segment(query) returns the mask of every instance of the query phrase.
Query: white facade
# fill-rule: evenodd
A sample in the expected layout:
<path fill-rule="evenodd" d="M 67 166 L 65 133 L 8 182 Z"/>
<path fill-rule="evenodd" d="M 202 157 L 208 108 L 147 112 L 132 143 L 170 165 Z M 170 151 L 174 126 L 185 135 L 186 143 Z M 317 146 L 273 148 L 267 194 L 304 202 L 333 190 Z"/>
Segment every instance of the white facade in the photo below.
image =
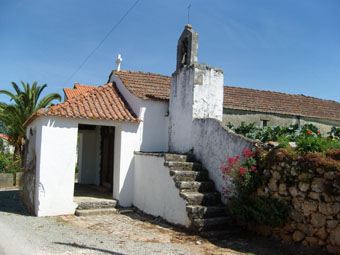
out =
<path fill-rule="evenodd" d="M 169 173 L 169 169 L 164 166 L 164 155 L 151 155 L 135 154 L 134 197 L 133 204 L 144 212 L 155 216 L 159 216 L 171 223 L 184 226 L 189 227 L 190 223 L 186 210 L 186 202 L 179 194 L 179 189 L 177 189 L 174 182 Z"/>
<path fill-rule="evenodd" d="M 180 69 L 172 75 L 171 85 L 169 111 L 170 115 L 169 126 L 169 150 L 173 152 L 186 153 L 192 150 L 193 146 L 192 135 L 192 122 L 194 119 L 207 118 L 213 118 L 218 120 L 222 120 L 223 112 L 223 71 L 221 70 L 199 64 L 193 64 L 193 65 Z"/>
<path fill-rule="evenodd" d="M 76 119 L 46 116 L 38 116 L 27 128 L 27 137 L 31 138 L 28 130 L 34 130 L 35 146 L 30 146 L 28 158 L 36 156 L 36 179 L 35 214 L 39 216 L 48 216 L 66 214 L 73 214 L 77 205 L 73 201 L 75 168 L 77 160 L 77 141 L 79 133 L 78 165 L 79 173 L 78 179 L 80 184 L 93 184 L 98 185 L 100 181 L 100 126 L 115 126 L 113 185 L 113 198 L 118 199 L 121 206 L 132 206 L 134 197 L 134 172 L 135 168 L 134 157 L 134 151 L 155 152 L 165 152 L 168 148 L 168 103 L 140 99 L 130 93 L 118 78 L 113 75 L 112 79 L 116 82 L 118 87 L 141 121 L 137 123 L 88 119 Z M 78 124 L 92 125 L 96 126 L 95 130 L 78 130 Z"/>

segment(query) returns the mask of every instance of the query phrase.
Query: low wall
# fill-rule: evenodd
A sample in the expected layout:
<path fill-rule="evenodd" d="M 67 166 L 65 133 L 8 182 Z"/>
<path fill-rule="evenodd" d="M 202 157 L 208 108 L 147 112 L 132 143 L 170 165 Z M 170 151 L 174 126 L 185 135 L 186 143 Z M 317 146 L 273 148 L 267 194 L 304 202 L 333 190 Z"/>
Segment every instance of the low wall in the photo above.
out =
<path fill-rule="evenodd" d="M 234 157 L 238 155 L 242 155 L 243 148 L 251 149 L 254 145 L 255 141 L 236 134 L 224 126 L 220 121 L 213 119 L 198 119 L 193 121 L 193 152 L 195 156 L 209 172 L 209 177 L 214 181 L 216 188 L 219 192 L 222 192 L 222 188 L 225 184 L 222 177 L 221 166 L 222 162 L 227 160 L 226 157 Z"/>
<path fill-rule="evenodd" d="M 19 187 L 20 177 L 21 179 L 22 173 L 2 173 L 4 174 L 0 174 L 0 189 L 4 189 L 8 188 Z"/>
<path fill-rule="evenodd" d="M 147 153 L 135 152 L 135 163 L 134 186 L 134 193 L 133 204 L 142 211 L 153 216 L 159 216 L 171 223 L 182 226 L 189 227 L 190 223 L 186 210 L 186 201 L 180 197 L 179 192 L 175 185 L 175 183 L 169 173 L 169 168 L 164 166 L 164 162 L 165 162 L 163 153 Z"/>
<path fill-rule="evenodd" d="M 324 248 L 331 253 L 340 254 L 340 181 L 339 170 L 327 170 L 319 166 L 315 167 L 303 168 L 300 161 L 292 159 L 285 155 L 283 151 L 277 150 L 271 157 L 271 162 L 265 169 L 264 173 L 266 177 L 264 185 L 257 190 L 257 195 L 270 197 L 286 201 L 290 208 L 289 219 L 286 225 L 282 228 L 272 228 L 264 226 L 256 226 L 251 229 L 266 235 L 275 236 L 284 240 L 297 242 L 307 246 L 318 248 Z"/>

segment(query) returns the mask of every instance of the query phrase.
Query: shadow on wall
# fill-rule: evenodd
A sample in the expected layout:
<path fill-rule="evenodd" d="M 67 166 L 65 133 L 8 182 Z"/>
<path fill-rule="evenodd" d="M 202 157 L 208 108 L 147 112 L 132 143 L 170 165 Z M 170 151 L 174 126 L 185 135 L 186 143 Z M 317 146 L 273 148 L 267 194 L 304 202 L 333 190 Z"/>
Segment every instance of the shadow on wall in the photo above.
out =
<path fill-rule="evenodd" d="M 135 157 L 133 157 L 133 158 L 130 162 L 125 178 L 119 193 L 119 200 L 120 206 L 126 207 L 131 206 L 133 202 L 134 184 L 134 173 Z M 120 175 L 122 174 L 121 172 Z"/>

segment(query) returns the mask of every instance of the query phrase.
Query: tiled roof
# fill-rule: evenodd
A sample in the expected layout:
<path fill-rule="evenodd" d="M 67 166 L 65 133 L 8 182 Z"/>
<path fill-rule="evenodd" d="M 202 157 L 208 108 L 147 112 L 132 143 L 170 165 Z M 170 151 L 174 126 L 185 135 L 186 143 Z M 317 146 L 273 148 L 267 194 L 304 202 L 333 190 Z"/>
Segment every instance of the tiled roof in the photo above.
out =
<path fill-rule="evenodd" d="M 340 120 L 340 103 L 334 101 L 326 100 L 300 95 L 295 95 L 276 92 L 234 87 L 224 86 L 224 108 L 243 110 L 291 115 L 317 118 L 333 120 Z M 162 75 L 142 72 L 130 71 L 120 71 L 115 71 L 112 73 L 119 77 L 128 89 L 131 92 L 138 97 L 144 99 L 162 100 L 169 101 L 171 77 Z"/>
<path fill-rule="evenodd" d="M 113 71 L 114 74 L 120 78 L 129 91 L 138 97 L 144 99 L 148 99 L 165 101 L 169 100 L 170 91 L 171 77 L 162 75 L 145 72 L 129 71 L 125 71 L 122 70 L 118 71 Z"/>
<path fill-rule="evenodd" d="M 64 102 L 48 108 L 40 109 L 27 120 L 24 124 L 25 127 L 34 120 L 38 116 L 58 116 L 70 118 L 91 119 L 111 120 L 120 121 L 138 122 L 139 120 L 133 112 L 130 107 L 120 94 L 114 84 L 109 83 L 95 88 L 94 88 L 78 96 L 70 98 Z"/>
<path fill-rule="evenodd" d="M 308 117 L 332 120 L 340 120 L 340 103 L 335 101 L 327 100 L 301 95 L 297 95 L 268 91 L 234 87 L 224 86 L 224 108 L 231 109 L 254 111 L 268 113 L 274 113 Z"/>
<path fill-rule="evenodd" d="M 86 85 L 82 84 L 76 83 L 75 82 L 73 90 L 72 88 L 65 88 L 63 89 L 66 97 L 66 99 L 70 99 L 70 98 L 78 96 L 86 92 L 95 88 L 97 87 L 95 86 Z"/>
<path fill-rule="evenodd" d="M 4 139 L 8 141 L 9 139 L 8 135 L 4 134 L 0 134 L 0 138 Z"/>

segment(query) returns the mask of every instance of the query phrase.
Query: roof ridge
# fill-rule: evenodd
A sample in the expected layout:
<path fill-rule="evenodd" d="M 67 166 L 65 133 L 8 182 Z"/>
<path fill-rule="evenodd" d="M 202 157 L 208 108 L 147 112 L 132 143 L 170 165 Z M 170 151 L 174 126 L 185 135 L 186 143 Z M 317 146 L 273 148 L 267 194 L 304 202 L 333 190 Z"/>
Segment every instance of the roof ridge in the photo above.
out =
<path fill-rule="evenodd" d="M 124 72 L 127 73 L 125 72 L 134 73 L 138 73 L 147 74 L 160 76 L 164 77 L 171 78 L 171 76 L 161 74 L 149 72 L 140 71 L 126 70 L 121 70 L 119 71 L 113 70 L 114 73 Z"/>

